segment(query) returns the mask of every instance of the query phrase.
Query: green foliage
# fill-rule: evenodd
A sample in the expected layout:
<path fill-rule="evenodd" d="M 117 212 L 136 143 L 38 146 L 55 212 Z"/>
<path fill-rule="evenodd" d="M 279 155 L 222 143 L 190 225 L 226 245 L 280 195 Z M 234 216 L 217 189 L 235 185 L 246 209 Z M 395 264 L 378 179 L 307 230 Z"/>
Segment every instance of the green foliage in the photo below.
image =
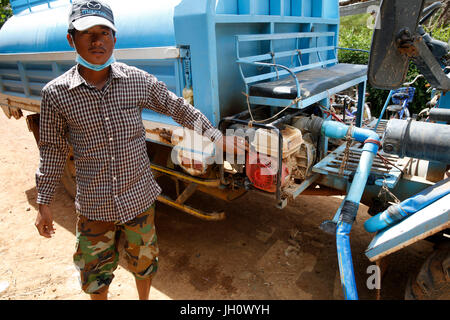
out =
<path fill-rule="evenodd" d="M 12 11 L 9 2 L 9 0 L 0 0 L 0 29 L 6 21 L 11 15 L 12 17 Z"/>
<path fill-rule="evenodd" d="M 340 31 L 340 37 L 339 46 L 343 48 L 348 48 L 370 50 L 372 38 L 373 30 L 367 27 L 367 23 L 371 18 L 370 14 L 360 14 L 362 15 L 348 16 L 341 18 Z M 429 86 L 424 78 L 419 78 L 413 86 L 417 89 L 416 90 L 413 103 L 409 107 L 412 114 L 420 112 L 425 106 L 430 99 L 430 93 L 427 91 Z M 371 105 L 371 110 L 374 115 L 378 116 L 388 96 L 388 90 L 382 90 L 371 87 L 369 83 L 366 90 L 369 94 L 367 100 Z M 369 54 L 367 53 L 344 50 L 339 50 L 339 61 L 344 63 L 367 64 L 369 59 Z M 434 28 L 431 33 L 436 39 L 447 42 L 450 37 L 450 28 L 448 24 L 440 28 Z M 410 62 L 410 67 L 407 75 L 406 82 L 412 81 L 419 73 L 415 65 Z M 432 30 L 427 29 L 428 33 Z"/>

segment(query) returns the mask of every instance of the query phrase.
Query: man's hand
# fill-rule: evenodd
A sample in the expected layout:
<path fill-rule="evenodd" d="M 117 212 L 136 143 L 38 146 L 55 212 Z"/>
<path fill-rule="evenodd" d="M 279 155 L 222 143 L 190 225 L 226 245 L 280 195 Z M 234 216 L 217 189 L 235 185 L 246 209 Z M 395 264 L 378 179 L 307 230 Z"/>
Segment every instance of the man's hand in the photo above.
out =
<path fill-rule="evenodd" d="M 51 238 L 52 234 L 54 234 L 53 220 L 51 211 L 48 205 L 39 204 L 39 209 L 35 223 L 36 228 L 37 228 L 40 235 L 47 238 Z"/>

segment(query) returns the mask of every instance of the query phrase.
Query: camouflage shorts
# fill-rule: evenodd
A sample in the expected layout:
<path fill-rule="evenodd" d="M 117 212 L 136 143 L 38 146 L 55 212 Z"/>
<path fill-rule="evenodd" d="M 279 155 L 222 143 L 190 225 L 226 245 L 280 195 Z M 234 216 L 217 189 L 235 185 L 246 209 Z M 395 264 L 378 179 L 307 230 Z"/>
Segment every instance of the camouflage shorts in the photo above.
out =
<path fill-rule="evenodd" d="M 142 213 L 132 220 L 123 224 L 117 224 L 113 222 L 104 222 L 91 220 L 81 215 L 78 215 L 76 238 L 77 236 L 76 251 L 73 257 L 75 264 L 80 272 L 81 283 L 83 291 L 90 294 L 100 293 L 108 288 L 114 276 L 113 273 L 117 267 L 119 259 L 118 243 L 121 233 L 124 233 L 125 243 L 124 250 L 125 254 L 124 257 L 128 264 L 128 270 L 138 279 L 147 279 L 152 277 L 157 270 L 158 266 L 158 255 L 159 251 L 154 223 L 155 205 L 152 205 L 149 209 Z"/>

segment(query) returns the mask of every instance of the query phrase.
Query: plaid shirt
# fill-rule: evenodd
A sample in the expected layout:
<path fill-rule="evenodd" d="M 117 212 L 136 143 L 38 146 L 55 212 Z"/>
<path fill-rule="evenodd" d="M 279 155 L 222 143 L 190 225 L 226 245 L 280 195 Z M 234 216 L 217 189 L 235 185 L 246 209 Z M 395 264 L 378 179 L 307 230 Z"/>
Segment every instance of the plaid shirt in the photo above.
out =
<path fill-rule="evenodd" d="M 40 115 L 40 163 L 36 175 L 36 182 L 38 195 L 37 204 L 51 204 L 56 187 L 60 180 L 68 153 L 68 142 L 73 146 L 76 171 L 77 192 L 75 202 L 76 210 L 82 215 L 93 220 L 125 222 L 130 220 L 147 209 L 154 202 L 161 191 L 152 174 L 146 148 L 145 131 L 141 116 L 142 108 L 148 108 L 172 117 L 178 124 L 194 130 L 194 124 L 201 123 L 206 136 L 214 141 L 221 136 L 220 130 L 214 129 L 206 117 L 182 98 L 178 97 L 167 89 L 166 85 L 145 71 L 120 63 L 113 63 L 109 78 L 103 89 L 99 90 L 85 81 L 80 75 L 76 66 L 43 87 Z"/>

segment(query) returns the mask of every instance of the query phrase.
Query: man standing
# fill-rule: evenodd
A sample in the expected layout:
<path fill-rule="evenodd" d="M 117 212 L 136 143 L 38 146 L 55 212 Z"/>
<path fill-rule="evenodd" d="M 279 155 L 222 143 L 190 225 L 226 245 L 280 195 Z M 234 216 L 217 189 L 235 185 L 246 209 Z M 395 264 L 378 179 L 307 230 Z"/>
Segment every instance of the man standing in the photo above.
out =
<path fill-rule="evenodd" d="M 52 214 L 49 206 L 62 173 L 68 153 L 68 143 L 72 144 L 75 160 L 77 189 L 75 205 L 78 216 L 76 235 L 78 245 L 73 259 L 80 272 L 82 289 L 94 299 L 105 299 L 118 262 L 117 244 L 120 233 L 125 233 L 125 255 L 130 271 L 134 274 L 140 299 L 148 299 L 152 278 L 158 267 L 158 248 L 154 222 L 154 203 L 161 190 L 152 176 L 145 141 L 145 132 L 140 115 L 142 108 L 148 108 L 170 116 L 182 126 L 192 129 L 195 123 L 201 123 L 203 132 L 221 148 L 226 141 L 203 114 L 167 89 L 165 84 L 146 72 L 124 64 L 115 62 L 113 52 L 116 41 L 113 13 L 108 5 L 99 1 L 74 1 L 71 9 L 67 39 L 77 53 L 77 65 L 45 86 L 42 92 L 40 120 L 40 163 L 36 175 L 39 210 L 35 224 L 41 236 L 50 238 L 54 232 Z"/>

